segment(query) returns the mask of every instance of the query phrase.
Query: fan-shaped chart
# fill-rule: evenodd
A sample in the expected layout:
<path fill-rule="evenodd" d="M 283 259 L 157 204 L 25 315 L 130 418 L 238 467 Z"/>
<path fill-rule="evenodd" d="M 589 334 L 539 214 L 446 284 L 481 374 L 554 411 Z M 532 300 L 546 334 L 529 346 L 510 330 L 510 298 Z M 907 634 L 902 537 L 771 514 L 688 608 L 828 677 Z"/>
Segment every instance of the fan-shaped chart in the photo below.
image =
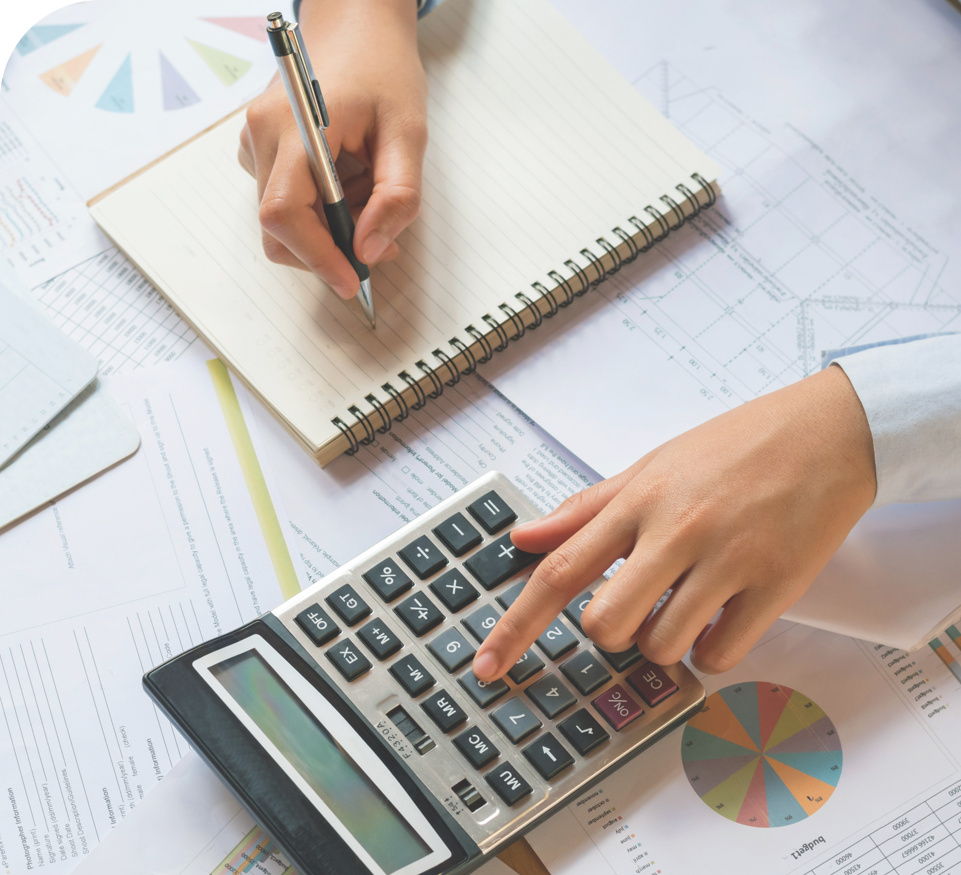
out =
<path fill-rule="evenodd" d="M 825 712 L 804 694 L 783 685 L 751 682 L 728 686 L 708 696 L 703 710 L 689 722 L 682 737 L 682 761 L 689 783 L 705 804 L 722 816 L 736 823 L 762 828 L 782 827 L 804 820 L 819 810 L 833 794 L 841 774 L 843 757 L 837 730 Z"/>

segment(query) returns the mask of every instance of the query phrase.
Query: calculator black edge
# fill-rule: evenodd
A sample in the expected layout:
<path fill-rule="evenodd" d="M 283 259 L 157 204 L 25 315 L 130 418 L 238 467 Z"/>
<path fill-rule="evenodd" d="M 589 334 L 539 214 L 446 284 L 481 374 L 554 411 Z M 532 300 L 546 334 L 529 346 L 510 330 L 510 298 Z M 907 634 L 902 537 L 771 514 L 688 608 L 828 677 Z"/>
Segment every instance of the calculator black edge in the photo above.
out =
<path fill-rule="evenodd" d="M 268 754 L 222 702 L 209 695 L 209 688 L 192 664 L 197 658 L 258 633 L 301 672 L 334 706 L 385 763 L 451 851 L 453 857 L 423 873 L 466 873 L 484 861 L 479 848 L 377 732 L 273 615 L 268 614 L 232 632 L 183 653 L 144 674 L 143 683 L 145 690 L 264 830 L 281 846 L 300 875 L 342 875 L 349 872 L 367 872 L 367 868 Z M 250 788 L 269 783 L 273 788 L 270 808 L 255 804 Z M 227 782 L 223 775 L 235 776 Z"/>

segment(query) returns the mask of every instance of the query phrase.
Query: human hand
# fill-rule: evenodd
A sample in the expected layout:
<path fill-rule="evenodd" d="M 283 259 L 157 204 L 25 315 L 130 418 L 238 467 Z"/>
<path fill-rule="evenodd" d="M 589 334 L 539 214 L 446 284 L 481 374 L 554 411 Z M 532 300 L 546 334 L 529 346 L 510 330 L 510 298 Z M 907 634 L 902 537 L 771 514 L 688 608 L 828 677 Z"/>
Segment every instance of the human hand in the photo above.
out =
<path fill-rule="evenodd" d="M 332 125 L 325 133 L 334 158 L 343 150 L 358 160 L 366 171 L 343 185 L 355 219 L 354 251 L 359 259 L 369 265 L 397 257 L 396 237 L 417 215 L 420 202 L 422 165 L 427 140 L 426 117 L 427 85 L 417 46 L 415 1 L 407 0 L 303 0 L 300 21 L 301 33 L 323 91 Z M 276 76 L 268 89 L 249 106 L 238 157 L 242 166 L 257 179 L 264 252 L 271 261 L 315 272 L 343 298 L 355 296 L 360 285 L 355 272 L 333 241 L 324 220 L 323 207 L 283 84 Z"/>
<path fill-rule="evenodd" d="M 627 557 L 623 567 L 597 592 L 582 616 L 583 631 L 602 649 L 618 653 L 635 641 L 645 656 L 657 664 L 674 664 L 693 646 L 693 665 L 710 674 L 725 671 L 739 662 L 774 620 L 801 596 L 875 498 L 876 484 L 872 437 L 860 401 L 840 367 L 831 368 L 727 412 L 662 445 L 622 473 L 568 499 L 550 515 L 514 529 L 511 540 L 523 551 L 550 554 L 538 565 L 521 594 L 480 647 L 472 665 L 477 677 L 488 682 L 503 675 L 566 604 L 621 557 Z M 673 590 L 664 605 L 652 615 L 655 604 L 669 588 Z M 719 620 L 707 629 L 710 619 L 722 608 Z"/>

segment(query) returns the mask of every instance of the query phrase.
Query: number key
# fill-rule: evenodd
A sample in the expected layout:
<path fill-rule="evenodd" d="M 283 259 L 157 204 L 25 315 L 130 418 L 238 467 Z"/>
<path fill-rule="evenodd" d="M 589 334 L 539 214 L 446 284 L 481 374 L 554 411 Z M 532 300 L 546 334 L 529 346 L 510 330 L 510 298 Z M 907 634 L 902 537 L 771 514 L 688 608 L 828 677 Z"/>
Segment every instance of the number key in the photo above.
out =
<path fill-rule="evenodd" d="M 580 594 L 565 607 L 563 612 L 574 625 L 582 632 L 581 619 L 583 613 L 592 598 L 592 593 L 585 592 Z"/>
<path fill-rule="evenodd" d="M 590 651 L 585 651 L 579 653 L 561 665 L 562 672 L 582 695 L 588 695 L 601 687 L 611 679 L 610 674 Z"/>
<path fill-rule="evenodd" d="M 577 646 L 578 640 L 570 630 L 559 620 L 555 620 L 536 640 L 537 645 L 549 659 L 555 660 Z"/>
<path fill-rule="evenodd" d="M 499 616 L 496 610 L 490 605 L 486 605 L 473 612 L 461 621 L 464 626 L 468 629 L 476 640 L 482 643 L 487 637 L 496 624 Z"/>
<path fill-rule="evenodd" d="M 510 688 L 503 679 L 487 682 L 479 681 L 471 669 L 457 680 L 461 686 L 479 707 L 484 708 L 488 707 L 508 692 Z"/>
<path fill-rule="evenodd" d="M 426 647 L 438 661 L 451 673 L 457 670 L 473 658 L 475 653 L 474 649 L 456 628 L 448 628 L 429 643 Z"/>

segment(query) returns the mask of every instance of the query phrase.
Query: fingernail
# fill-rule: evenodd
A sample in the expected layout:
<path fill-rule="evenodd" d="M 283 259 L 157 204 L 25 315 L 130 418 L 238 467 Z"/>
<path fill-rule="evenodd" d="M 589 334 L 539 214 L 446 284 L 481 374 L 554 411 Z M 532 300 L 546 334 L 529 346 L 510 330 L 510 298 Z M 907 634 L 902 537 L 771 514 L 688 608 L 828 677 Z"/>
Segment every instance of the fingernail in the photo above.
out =
<path fill-rule="evenodd" d="M 376 263 L 392 240 L 379 231 L 373 231 L 364 243 L 362 253 L 365 263 L 369 264 Z"/>
<path fill-rule="evenodd" d="M 475 657 L 473 664 L 474 675 L 481 679 L 492 677 L 496 674 L 498 663 L 497 659 L 491 652 L 484 652 Z"/>
<path fill-rule="evenodd" d="M 356 294 L 356 291 L 344 286 L 336 285 L 332 287 L 337 295 L 343 299 L 348 300 Z"/>

